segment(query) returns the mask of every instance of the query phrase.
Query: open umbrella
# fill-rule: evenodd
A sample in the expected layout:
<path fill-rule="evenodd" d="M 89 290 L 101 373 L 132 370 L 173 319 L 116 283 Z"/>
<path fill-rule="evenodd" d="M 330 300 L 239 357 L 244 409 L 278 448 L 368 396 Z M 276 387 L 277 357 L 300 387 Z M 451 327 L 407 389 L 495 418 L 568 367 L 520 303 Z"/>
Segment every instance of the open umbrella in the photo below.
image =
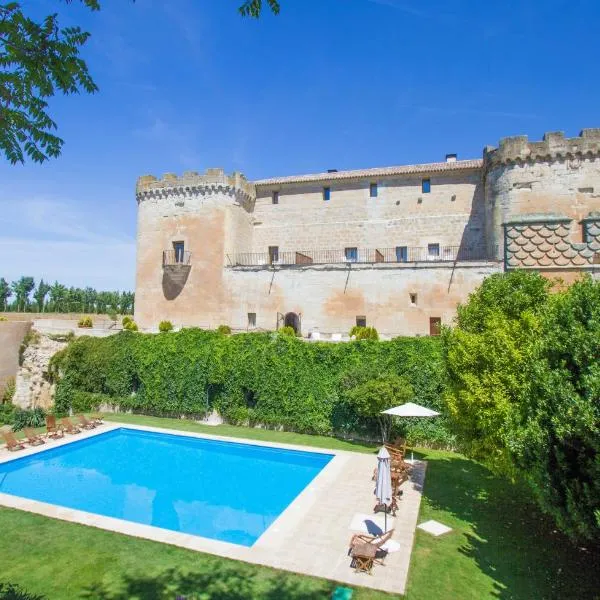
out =
<path fill-rule="evenodd" d="M 392 488 L 390 462 L 390 456 L 388 450 L 384 447 L 382 447 L 377 455 L 378 463 L 377 476 L 375 490 L 375 495 L 379 503 L 384 503 L 384 533 L 387 533 L 387 510 L 388 506 L 392 501 Z"/>
<path fill-rule="evenodd" d="M 404 417 L 432 417 L 437 416 L 441 413 L 435 411 L 411 402 L 382 411 L 382 414 Z M 411 449 L 411 462 L 414 458 L 413 453 Z"/>

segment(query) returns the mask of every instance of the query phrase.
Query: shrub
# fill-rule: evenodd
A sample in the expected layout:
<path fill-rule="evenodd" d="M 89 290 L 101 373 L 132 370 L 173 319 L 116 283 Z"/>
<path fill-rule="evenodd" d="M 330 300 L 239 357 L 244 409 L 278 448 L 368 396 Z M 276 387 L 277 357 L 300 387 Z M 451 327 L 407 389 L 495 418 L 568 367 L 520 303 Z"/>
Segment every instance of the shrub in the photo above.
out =
<path fill-rule="evenodd" d="M 16 408 L 14 405 L 7 403 L 0 403 L 0 425 L 10 425 L 13 423 L 14 415 Z"/>
<path fill-rule="evenodd" d="M 124 330 L 129 331 L 138 331 L 138 327 L 135 321 L 131 320 L 131 319 L 126 322 L 124 322 L 123 327 Z"/>
<path fill-rule="evenodd" d="M 1 402 L 4 403 L 12 403 L 16 388 L 16 384 L 15 377 L 9 377 L 6 381 L 4 390 Z"/>
<path fill-rule="evenodd" d="M 217 332 L 224 335 L 230 335 L 232 331 L 230 326 L 226 325 L 219 325 L 217 329 Z"/>
<path fill-rule="evenodd" d="M 551 515 L 559 528 L 575 539 L 598 539 L 600 532 L 600 481 L 597 458 L 600 454 L 600 371 L 598 360 L 600 353 L 600 284 L 587 277 L 565 289 L 549 296 L 550 283 L 539 274 L 517 271 L 487 278 L 464 307 L 459 308 L 456 329 L 444 332 L 444 342 L 449 378 L 447 401 L 452 426 L 459 436 L 467 454 L 480 459 L 495 469 L 526 480 L 542 510 Z"/>
<path fill-rule="evenodd" d="M 46 412 L 42 408 L 38 407 L 31 410 L 15 409 L 13 414 L 12 425 L 13 430 L 16 431 L 23 429 L 25 427 L 42 427 L 45 423 Z"/>
<path fill-rule="evenodd" d="M 0 600 L 47 600 L 46 596 L 30 593 L 16 585 L 11 583 L 0 582 Z"/>
<path fill-rule="evenodd" d="M 7 317 L 3 316 L 0 316 L 0 322 L 8 321 Z"/>
<path fill-rule="evenodd" d="M 74 340 L 76 336 L 73 331 L 70 331 L 65 334 L 47 334 L 48 338 L 54 341 L 65 343 L 69 343 Z"/>
<path fill-rule="evenodd" d="M 167 320 L 166 320 L 159 322 L 159 331 L 164 333 L 169 332 L 173 330 L 173 326 L 171 322 Z"/>
<path fill-rule="evenodd" d="M 282 335 L 296 337 L 296 332 L 293 327 L 289 326 L 285 326 L 278 329 L 278 333 Z"/>
<path fill-rule="evenodd" d="M 78 323 L 78 327 L 81 328 L 92 328 L 93 326 L 93 322 L 91 318 L 92 317 L 86 316 L 80 319 Z"/>
<path fill-rule="evenodd" d="M 133 318 L 129 315 L 125 315 L 122 320 L 122 326 L 125 328 L 127 324 L 132 322 L 133 320 Z"/>
<path fill-rule="evenodd" d="M 356 340 L 378 340 L 379 336 L 377 330 L 373 327 L 354 326 L 350 331 L 350 337 L 354 336 Z"/>

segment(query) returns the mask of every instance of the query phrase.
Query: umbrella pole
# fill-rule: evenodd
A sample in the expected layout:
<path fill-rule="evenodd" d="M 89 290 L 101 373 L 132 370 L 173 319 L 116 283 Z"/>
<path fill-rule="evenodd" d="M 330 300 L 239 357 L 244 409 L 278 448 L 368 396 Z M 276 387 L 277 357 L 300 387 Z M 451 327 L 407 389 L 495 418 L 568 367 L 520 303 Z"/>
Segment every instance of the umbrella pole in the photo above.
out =
<path fill-rule="evenodd" d="M 384 534 L 387 533 L 387 504 L 384 503 Z"/>

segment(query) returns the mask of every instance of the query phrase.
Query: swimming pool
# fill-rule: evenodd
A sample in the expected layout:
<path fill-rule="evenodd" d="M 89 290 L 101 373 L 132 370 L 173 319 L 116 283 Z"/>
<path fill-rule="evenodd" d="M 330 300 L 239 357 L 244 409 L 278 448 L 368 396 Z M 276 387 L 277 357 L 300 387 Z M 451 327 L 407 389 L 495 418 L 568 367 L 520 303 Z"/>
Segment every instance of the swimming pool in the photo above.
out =
<path fill-rule="evenodd" d="M 247 444 L 122 428 L 104 433 L 0 464 L 0 492 L 69 508 L 250 547 L 283 511 L 333 458 L 331 454 L 298 451 Z"/>

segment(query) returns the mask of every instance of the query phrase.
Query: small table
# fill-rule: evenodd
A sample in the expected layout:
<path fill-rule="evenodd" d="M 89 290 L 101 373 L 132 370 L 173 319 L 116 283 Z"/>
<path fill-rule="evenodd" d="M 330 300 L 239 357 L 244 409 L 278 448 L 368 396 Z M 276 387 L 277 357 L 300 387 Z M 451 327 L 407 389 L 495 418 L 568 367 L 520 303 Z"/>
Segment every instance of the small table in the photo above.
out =
<path fill-rule="evenodd" d="M 353 546 L 351 553 L 355 568 L 355 572 L 365 572 L 371 575 L 375 557 L 376 557 L 377 548 L 373 544 L 367 543 L 360 543 Z"/>

